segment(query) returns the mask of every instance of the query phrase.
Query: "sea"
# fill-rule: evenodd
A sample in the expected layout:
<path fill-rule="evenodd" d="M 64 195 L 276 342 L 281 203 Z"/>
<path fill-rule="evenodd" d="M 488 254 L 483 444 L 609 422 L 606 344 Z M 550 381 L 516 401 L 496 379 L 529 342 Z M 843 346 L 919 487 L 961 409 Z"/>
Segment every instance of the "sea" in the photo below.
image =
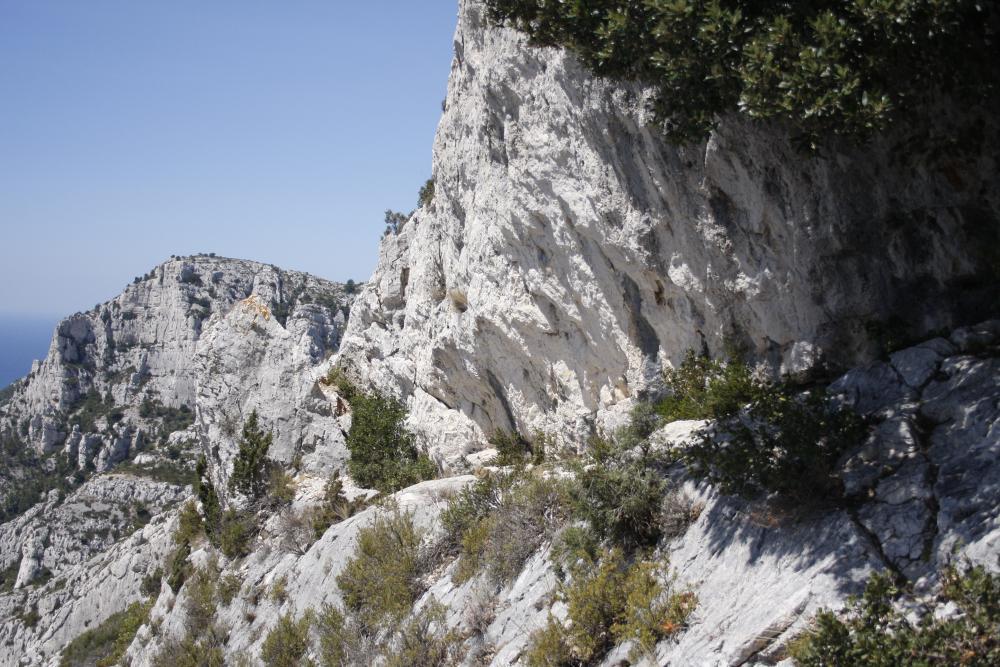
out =
<path fill-rule="evenodd" d="M 55 327 L 60 318 L 56 317 L 9 315 L 0 314 L 0 389 L 29 373 L 33 359 L 42 359 L 46 356 Z"/>

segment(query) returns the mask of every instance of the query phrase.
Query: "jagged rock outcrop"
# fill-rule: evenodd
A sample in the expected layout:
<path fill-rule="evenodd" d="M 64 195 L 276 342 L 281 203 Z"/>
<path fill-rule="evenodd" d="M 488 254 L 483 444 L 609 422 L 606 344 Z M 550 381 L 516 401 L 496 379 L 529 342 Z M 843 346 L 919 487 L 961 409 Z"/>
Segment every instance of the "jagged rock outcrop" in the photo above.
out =
<path fill-rule="evenodd" d="M 530 47 L 522 34 L 488 25 L 481 0 L 462 0 L 448 95 L 434 145 L 435 196 L 398 233 L 383 240 L 378 268 L 355 306 L 340 360 L 355 376 L 409 400 L 412 426 L 441 458 L 453 464 L 494 429 L 516 430 L 529 439 L 537 429 L 578 442 L 608 413 L 657 382 L 662 365 L 678 362 L 688 349 L 721 354 L 733 342 L 776 371 L 795 373 L 824 367 L 845 369 L 872 357 L 872 330 L 904 322 L 914 335 L 979 319 L 996 306 L 997 275 L 988 251 L 1000 241 L 996 128 L 986 125 L 960 160 L 954 149 L 916 154 L 897 136 L 862 149 L 835 147 L 816 160 L 801 156 L 781 132 L 727 118 L 707 142 L 680 148 L 666 144 L 644 107 L 649 94 L 642 87 L 595 79 L 564 51 Z"/>
<path fill-rule="evenodd" d="M 312 352 L 319 355 L 337 348 L 352 296 L 345 293 L 342 286 L 305 274 L 255 262 L 201 255 L 169 260 L 128 286 L 120 296 L 89 311 L 68 317 L 57 325 L 48 355 L 24 381 L 0 413 L 3 434 L 24 438 L 42 454 L 63 446 L 79 451 L 78 438 L 66 418 L 92 400 L 90 423 L 85 423 L 81 435 L 112 433 L 101 440 L 110 458 L 116 458 L 116 449 L 136 447 L 140 433 L 149 434 L 158 424 L 144 422 L 140 407 L 146 399 L 168 409 L 193 408 L 199 369 L 194 360 L 199 338 L 239 302 L 254 294 L 271 310 L 281 327 L 301 328 L 300 319 L 309 320 Z"/>
<path fill-rule="evenodd" d="M 282 327 L 260 299 L 252 297 L 239 303 L 202 338 L 197 349 L 198 380 L 197 387 L 198 427 L 213 464 L 212 468 L 217 489 L 225 491 L 243 425 L 251 412 L 256 411 L 265 427 L 273 436 L 268 458 L 322 476 L 342 467 L 348 456 L 342 427 L 334 412 L 334 405 L 318 383 L 329 351 L 330 325 L 321 308 L 313 304 L 299 306 L 289 318 L 287 327 Z"/>

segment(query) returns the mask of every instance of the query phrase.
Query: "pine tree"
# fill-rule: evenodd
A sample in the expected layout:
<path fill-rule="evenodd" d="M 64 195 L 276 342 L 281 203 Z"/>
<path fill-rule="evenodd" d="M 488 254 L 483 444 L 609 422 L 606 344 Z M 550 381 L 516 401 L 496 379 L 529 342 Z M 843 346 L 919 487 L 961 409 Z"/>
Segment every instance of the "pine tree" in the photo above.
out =
<path fill-rule="evenodd" d="M 265 496 L 267 492 L 270 467 L 267 454 L 273 439 L 271 432 L 264 432 L 260 426 L 257 412 L 253 411 L 244 426 L 238 454 L 234 463 L 233 472 L 229 482 L 229 490 L 241 492 L 255 501 Z"/>

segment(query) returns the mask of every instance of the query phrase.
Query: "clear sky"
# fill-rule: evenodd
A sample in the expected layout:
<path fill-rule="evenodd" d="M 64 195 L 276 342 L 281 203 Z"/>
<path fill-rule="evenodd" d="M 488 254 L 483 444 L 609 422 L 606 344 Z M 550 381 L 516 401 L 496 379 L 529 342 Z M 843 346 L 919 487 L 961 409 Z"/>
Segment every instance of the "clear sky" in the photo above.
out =
<path fill-rule="evenodd" d="M 132 279 L 172 255 L 202 252 L 259 260 L 337 280 L 366 280 L 375 265 L 384 209 L 411 210 L 419 187 L 431 174 L 431 147 L 450 68 L 458 0 L 146 0 L 0 0 L 0 315 L 67 315 L 113 297 Z"/>

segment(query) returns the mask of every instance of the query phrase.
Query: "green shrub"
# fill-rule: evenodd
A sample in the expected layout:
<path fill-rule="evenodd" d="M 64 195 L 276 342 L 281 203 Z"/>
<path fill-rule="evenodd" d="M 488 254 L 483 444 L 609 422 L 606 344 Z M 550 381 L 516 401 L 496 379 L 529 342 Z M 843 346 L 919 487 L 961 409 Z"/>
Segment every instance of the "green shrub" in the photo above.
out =
<path fill-rule="evenodd" d="M 207 462 L 205 456 L 200 455 L 196 465 L 196 481 L 195 486 L 205 517 L 206 533 L 212 535 L 217 532 L 221 519 L 221 505 L 213 484 L 209 478 Z"/>
<path fill-rule="evenodd" d="M 529 667 L 575 667 L 580 664 L 568 642 L 564 628 L 555 618 L 550 615 L 546 625 L 534 631 L 530 636 L 528 646 L 525 653 L 526 662 Z"/>
<path fill-rule="evenodd" d="M 667 484 L 656 471 L 636 462 L 630 462 L 624 465 L 590 466 L 577 473 L 576 492 L 574 496 L 574 509 L 576 516 L 587 521 L 598 536 L 627 547 L 655 544 L 661 534 L 661 507 Z"/>
<path fill-rule="evenodd" d="M 138 629 L 147 621 L 153 601 L 133 603 L 123 611 L 113 614 L 96 627 L 86 631 L 75 638 L 63 649 L 60 660 L 60 667 L 80 667 L 92 665 L 99 667 L 110 667 L 118 663 L 131 643 Z"/>
<path fill-rule="evenodd" d="M 776 119 L 790 124 L 810 142 L 835 134 L 861 139 L 898 121 L 927 118 L 936 94 L 951 95 L 966 105 L 995 106 L 997 86 L 991 63 L 998 18 L 994 6 L 969 0 L 914 0 L 906 2 L 872 2 L 868 0 L 817 3 L 800 1 L 776 3 L 724 0 L 697 3 L 690 0 L 603 1 L 487 0 L 491 19 L 524 30 L 536 44 L 570 48 L 597 75 L 644 81 L 657 87 L 652 106 L 671 139 L 682 142 L 704 137 L 722 114 L 737 112 L 754 119 Z"/>
<path fill-rule="evenodd" d="M 235 597 L 239 594 L 243 582 L 235 573 L 228 573 L 219 580 L 218 587 L 218 595 L 221 602 L 225 605 L 229 605 Z"/>
<path fill-rule="evenodd" d="M 638 561 L 628 565 L 621 550 L 613 548 L 603 552 L 598 560 L 583 560 L 572 566 L 572 580 L 561 587 L 560 595 L 565 602 L 570 623 L 568 629 L 551 616 L 547 626 L 534 634 L 527 653 L 530 665 L 554 665 L 595 664 L 613 646 L 629 640 L 635 640 L 640 651 L 649 651 L 659 641 L 680 631 L 697 604 L 693 593 L 672 591 L 662 580 L 667 576 L 663 565 L 649 561 Z"/>
<path fill-rule="evenodd" d="M 346 439 L 350 455 L 348 466 L 351 475 L 360 485 L 388 493 L 435 476 L 437 471 L 427 456 L 418 453 L 413 437 L 404 426 L 406 412 L 401 402 L 375 392 L 370 394 L 357 393 L 351 401 L 352 415 L 351 427 Z"/>
<path fill-rule="evenodd" d="M 178 522 L 177 527 L 173 535 L 173 540 L 175 544 L 180 545 L 187 543 L 194 543 L 200 536 L 204 534 L 204 524 L 201 516 L 194 501 L 189 501 L 182 506 L 178 516 Z"/>
<path fill-rule="evenodd" d="M 284 576 L 278 578 L 273 582 L 270 594 L 271 600 L 277 604 L 280 604 L 286 601 L 288 596 L 287 589 L 287 578 Z"/>
<path fill-rule="evenodd" d="M 308 635 L 312 620 L 312 615 L 308 613 L 297 621 L 289 613 L 280 617 L 276 626 L 270 631 L 262 645 L 261 658 L 264 664 L 275 667 L 294 667 L 305 664 L 304 658 L 309 646 Z"/>
<path fill-rule="evenodd" d="M 274 466 L 271 471 L 269 482 L 269 490 L 268 494 L 271 501 L 274 505 L 286 505 L 291 504 L 294 499 L 296 486 L 293 477 L 288 473 Z"/>
<path fill-rule="evenodd" d="M 366 503 L 363 499 L 348 500 L 343 491 L 343 483 L 339 476 L 339 472 L 335 471 L 328 480 L 324 488 L 323 502 L 309 513 L 308 518 L 314 532 L 315 539 L 319 539 L 330 526 L 346 519 L 363 509 Z"/>
<path fill-rule="evenodd" d="M 433 201 L 435 193 L 435 182 L 433 178 L 429 178 L 421 187 L 418 194 L 418 207 L 423 207 L 431 204 Z"/>
<path fill-rule="evenodd" d="M 173 592 L 177 593 L 189 575 L 191 568 L 190 564 L 187 560 L 191 553 L 191 545 L 189 541 L 183 541 L 170 556 L 168 569 L 167 582 Z"/>
<path fill-rule="evenodd" d="M 229 509 L 223 514 L 215 545 L 229 558 L 239 558 L 245 556 L 249 553 L 251 540 L 253 539 L 256 526 L 252 516 L 233 509 Z"/>
<path fill-rule="evenodd" d="M 365 665 L 374 664 L 379 651 L 375 636 L 365 629 L 361 628 L 353 616 L 346 616 L 335 607 L 325 604 L 318 618 L 316 625 L 319 642 L 319 650 L 320 664 L 324 667 L 351 667 L 355 665 Z"/>
<path fill-rule="evenodd" d="M 216 562 L 211 562 L 204 567 L 196 569 L 188 579 L 185 586 L 185 625 L 189 633 L 197 634 L 212 626 L 216 610 L 216 596 L 219 571 Z"/>
<path fill-rule="evenodd" d="M 461 663 L 461 648 L 462 638 L 455 630 L 439 631 L 444 627 L 445 609 L 442 605 L 432 600 L 406 621 L 401 627 L 395 640 L 384 654 L 384 667 L 409 667 L 418 665 L 422 667 L 447 667 Z M 432 631 L 432 626 L 439 628 L 438 632 Z"/>
<path fill-rule="evenodd" d="M 518 465 L 524 464 L 531 454 L 531 445 L 518 434 L 497 429 L 488 439 L 489 444 L 498 451 L 492 463 L 499 466 Z"/>
<path fill-rule="evenodd" d="M 340 367 L 332 366 L 329 370 L 325 378 L 321 379 L 321 383 L 335 388 L 340 395 L 347 400 L 350 401 L 360 392 L 346 375 Z"/>
<path fill-rule="evenodd" d="M 656 403 L 655 409 L 665 422 L 692 419 L 722 419 L 734 415 L 744 406 L 767 392 L 768 386 L 764 381 L 755 378 L 751 368 L 738 360 L 726 363 L 689 352 L 679 367 L 667 370 L 664 375 L 668 396 Z"/>
<path fill-rule="evenodd" d="M 508 583 L 520 572 L 524 564 L 569 516 L 569 491 L 567 483 L 558 479 L 515 473 L 483 479 L 457 495 L 444 512 L 443 519 L 448 543 L 461 552 L 454 576 L 456 583 L 460 583 L 483 571 L 496 583 Z"/>
<path fill-rule="evenodd" d="M 34 628 L 40 619 L 40 615 L 35 605 L 30 605 L 28 609 L 20 612 L 17 616 L 26 627 L 30 628 Z"/>
<path fill-rule="evenodd" d="M 234 461 L 232 474 L 229 480 L 230 491 L 237 491 L 246 495 L 253 501 L 263 498 L 267 493 L 271 466 L 267 454 L 274 436 L 269 432 L 265 433 L 260 426 L 257 412 L 253 411 L 244 425 L 237 455 Z"/>
<path fill-rule="evenodd" d="M 161 587 L 161 583 L 163 576 L 163 571 L 161 567 L 157 567 L 153 572 L 144 577 L 141 584 L 140 591 L 144 596 L 156 599 L 160 593 Z"/>
<path fill-rule="evenodd" d="M 930 613 L 915 623 L 893 606 L 900 592 L 886 573 L 872 575 L 861 598 L 852 600 L 849 612 L 842 618 L 828 611 L 820 612 L 814 620 L 812 628 L 790 644 L 789 650 L 796 663 L 805 667 L 825 667 L 831 665 L 879 666 L 884 665 L 912 665 L 916 666 L 951 665 L 987 666 L 1000 664 L 1000 577 L 978 566 L 963 572 L 951 568 L 943 573 L 942 601 L 954 602 L 960 613 L 949 618 L 937 619 Z"/>
<path fill-rule="evenodd" d="M 362 627 L 370 629 L 397 622 L 407 615 L 421 591 L 420 576 L 422 532 L 415 525 L 411 514 L 395 510 L 386 514 L 380 514 L 371 525 L 359 530 L 354 554 L 336 579 L 347 609 L 355 614 Z"/>
<path fill-rule="evenodd" d="M 805 508 L 839 498 L 843 489 L 835 467 L 839 458 L 848 448 L 857 444 L 863 433 L 863 424 L 853 413 L 835 407 L 825 396 L 815 391 L 799 398 L 783 388 L 774 388 L 757 398 L 747 411 L 745 419 L 735 417 L 718 422 L 681 454 L 693 474 L 718 485 L 724 493 L 734 493 L 750 498 L 765 494 L 776 494 L 779 500 Z"/>

